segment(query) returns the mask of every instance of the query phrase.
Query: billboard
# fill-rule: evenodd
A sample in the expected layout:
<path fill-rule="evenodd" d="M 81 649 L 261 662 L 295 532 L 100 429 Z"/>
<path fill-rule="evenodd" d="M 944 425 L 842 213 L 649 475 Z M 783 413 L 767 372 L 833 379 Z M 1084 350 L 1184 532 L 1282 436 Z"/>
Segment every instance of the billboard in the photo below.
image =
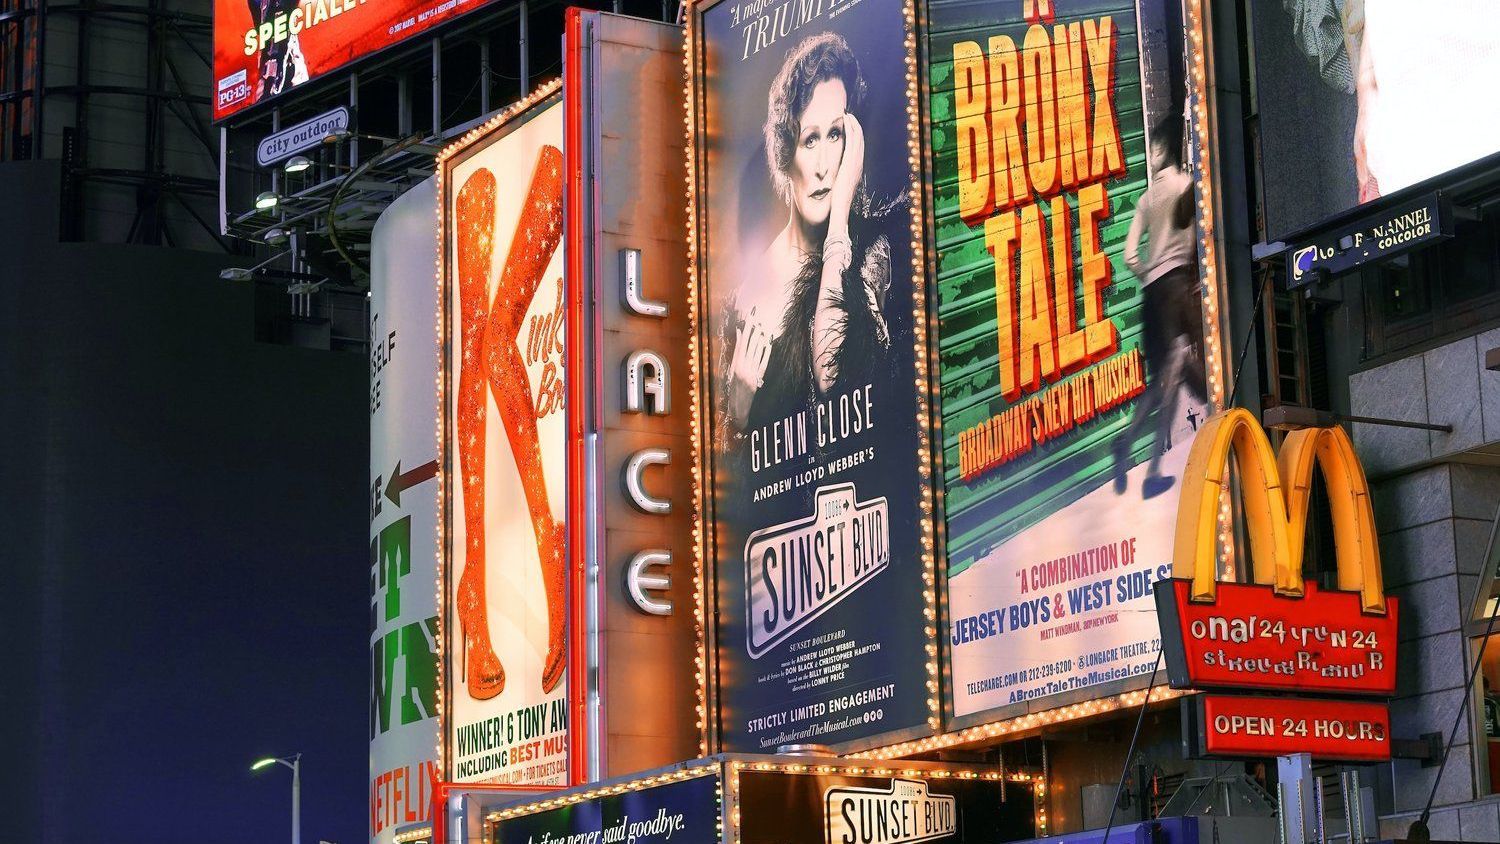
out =
<path fill-rule="evenodd" d="M 277 96 L 372 53 L 426 31 L 489 2 L 485 0 L 214 0 L 213 117 L 216 121 Z"/>
<path fill-rule="evenodd" d="M 1193 435 L 1212 405 L 1195 209 L 1199 151 L 1184 127 L 1189 105 L 1181 6 L 1172 0 L 1011 0 L 997 3 L 935 0 L 929 4 L 928 61 L 946 535 L 950 715 L 961 728 L 1144 685 L 1160 650 L 1151 584 L 1169 576 L 1179 483 Z"/>
<path fill-rule="evenodd" d="M 1500 112 L 1476 105 L 1486 100 L 1488 81 L 1500 73 L 1500 44 L 1491 35 L 1500 25 L 1500 6 L 1485 0 L 1455 0 L 1436 5 L 1394 0 L 1342 0 L 1323 4 L 1281 3 L 1255 9 L 1252 15 L 1266 240 L 1273 240 L 1500 150 Z"/>
<path fill-rule="evenodd" d="M 442 421 L 446 460 L 445 748 L 449 782 L 563 786 L 568 780 L 565 518 L 566 496 L 565 343 L 562 234 L 563 112 L 554 84 L 443 152 L 441 167 L 444 372 Z"/>
<path fill-rule="evenodd" d="M 436 180 L 428 179 L 399 196 L 379 217 L 371 236 L 370 361 L 370 612 L 369 833 L 372 844 L 391 844 L 395 828 L 428 820 L 434 784 L 441 779 L 435 751 L 438 740 L 437 664 L 439 625 L 435 590 L 438 528 L 437 454 L 431 424 L 434 402 L 432 386 L 437 375 L 436 330 L 432 315 L 439 304 L 432 280 L 431 248 L 436 234 Z"/>
<path fill-rule="evenodd" d="M 701 399 L 705 503 L 716 582 L 719 731 L 723 749 L 765 752 L 782 745 L 819 744 L 851 749 L 935 729 L 932 576 L 924 299 L 921 263 L 912 9 L 902 0 L 828 0 L 780 5 L 723 0 L 694 6 L 690 19 L 695 255 L 704 342 L 694 359 L 704 378 Z"/>
<path fill-rule="evenodd" d="M 1207 694 L 1194 697 L 1190 703 L 1191 726 L 1187 734 L 1194 755 L 1242 759 L 1249 757 L 1274 757 L 1307 752 L 1320 762 L 1338 761 L 1369 762 L 1391 759 L 1390 713 L 1388 703 L 1380 702 L 1295 698 L 1248 697 Z"/>
<path fill-rule="evenodd" d="M 1232 408 L 1209 419 L 1194 439 L 1176 524 L 1173 579 L 1157 583 L 1155 591 L 1169 677 L 1173 688 L 1278 692 L 1277 698 L 1207 695 L 1196 698 L 1186 736 L 1194 736 L 1198 752 L 1234 756 L 1270 756 L 1294 750 L 1333 760 L 1378 760 L 1390 757 L 1389 714 L 1385 703 L 1307 697 L 1308 693 L 1388 697 L 1396 692 L 1400 600 L 1384 593 L 1374 513 L 1364 472 L 1347 431 L 1340 427 L 1302 428 L 1287 433 L 1279 451 L 1274 451 L 1256 416 L 1243 408 Z M 1337 588 L 1329 589 L 1303 577 L 1306 531 L 1316 475 L 1321 475 L 1337 561 Z M 1253 583 L 1218 583 L 1220 503 L 1238 497 L 1244 518 Z"/>

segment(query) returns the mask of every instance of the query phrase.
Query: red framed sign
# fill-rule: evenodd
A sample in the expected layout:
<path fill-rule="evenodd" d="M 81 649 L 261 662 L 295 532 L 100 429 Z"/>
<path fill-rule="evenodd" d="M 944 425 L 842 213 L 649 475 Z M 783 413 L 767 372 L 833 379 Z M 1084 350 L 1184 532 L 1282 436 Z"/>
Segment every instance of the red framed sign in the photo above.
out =
<path fill-rule="evenodd" d="M 1306 752 L 1320 760 L 1369 762 L 1391 759 L 1390 715 L 1385 702 L 1205 695 L 1196 700 L 1196 755 L 1239 757 L 1269 757 Z"/>
<path fill-rule="evenodd" d="M 1323 591 L 1311 579 L 1304 583 L 1304 597 L 1277 596 L 1271 586 L 1220 582 L 1215 603 L 1192 603 L 1190 581 L 1178 579 L 1157 583 L 1156 596 L 1169 679 L 1173 688 L 1231 688 L 1381 695 L 1392 696 L 1396 683 L 1395 665 L 1399 600 L 1388 597 L 1385 615 L 1369 615 L 1361 612 L 1359 592 Z"/>

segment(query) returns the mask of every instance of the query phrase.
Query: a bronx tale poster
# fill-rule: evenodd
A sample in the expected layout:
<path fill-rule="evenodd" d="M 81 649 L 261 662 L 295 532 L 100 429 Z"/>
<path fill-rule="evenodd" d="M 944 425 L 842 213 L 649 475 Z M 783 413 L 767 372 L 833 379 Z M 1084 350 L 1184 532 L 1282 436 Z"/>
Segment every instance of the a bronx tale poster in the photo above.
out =
<path fill-rule="evenodd" d="M 443 161 L 446 343 L 445 428 L 447 483 L 446 733 L 446 759 L 450 781 L 528 785 L 567 784 L 568 744 L 565 667 L 565 423 L 562 218 L 563 118 L 559 95 L 529 107 Z"/>
<path fill-rule="evenodd" d="M 911 228 L 918 171 L 909 160 L 912 124 L 907 57 L 913 35 L 901 0 L 723 0 L 694 8 L 700 290 L 705 319 L 707 497 L 717 588 L 717 660 L 723 749 L 766 753 L 782 745 L 815 744 L 851 748 L 929 731 L 929 632 L 924 576 L 925 404 L 920 400 L 921 362 L 916 346 L 922 287 L 913 265 Z"/>
<path fill-rule="evenodd" d="M 1181 8 L 1176 0 L 931 0 L 928 44 L 948 580 L 949 713 L 955 727 L 1041 710 L 1143 684 L 1160 648 L 1150 583 L 1169 575 L 1173 519 L 1191 435 L 1209 411 L 1204 379 L 1202 296 L 1197 265 L 1194 167 L 1183 129 L 1186 94 Z"/>

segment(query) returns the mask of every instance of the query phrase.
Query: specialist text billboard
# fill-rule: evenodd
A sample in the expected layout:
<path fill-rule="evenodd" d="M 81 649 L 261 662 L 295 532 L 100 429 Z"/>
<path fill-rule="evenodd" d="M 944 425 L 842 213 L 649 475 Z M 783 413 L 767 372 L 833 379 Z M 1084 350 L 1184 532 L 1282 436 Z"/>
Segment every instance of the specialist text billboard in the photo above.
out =
<path fill-rule="evenodd" d="M 438 740 L 437 664 L 439 624 L 435 589 L 438 532 L 437 447 L 433 432 L 436 327 L 432 318 L 438 303 L 432 277 L 431 249 L 436 235 L 436 180 L 428 179 L 399 196 L 380 216 L 371 236 L 370 361 L 369 389 L 370 445 L 370 740 L 369 829 L 371 844 L 391 844 L 396 828 L 428 820 L 434 784 L 441 779 L 435 750 Z"/>
<path fill-rule="evenodd" d="M 218 120 L 265 101 L 379 50 L 409 38 L 485 4 L 491 0 L 214 0 L 213 117 Z"/>

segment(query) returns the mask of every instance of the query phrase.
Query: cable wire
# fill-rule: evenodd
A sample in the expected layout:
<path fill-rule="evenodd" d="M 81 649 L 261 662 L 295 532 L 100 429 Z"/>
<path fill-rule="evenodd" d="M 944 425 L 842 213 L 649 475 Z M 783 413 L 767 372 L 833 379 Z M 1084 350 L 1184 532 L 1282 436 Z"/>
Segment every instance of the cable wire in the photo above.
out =
<path fill-rule="evenodd" d="M 1155 680 L 1165 650 L 1159 650 L 1147 687 L 1146 695 L 1140 707 L 1136 724 L 1126 753 L 1107 824 L 1101 844 L 1108 844 L 1120 798 L 1131 760 L 1134 755 L 1145 713 L 1154 692 Z M 1266 290 L 1271 283 L 1271 273 L 1264 273 L 1251 308 L 1252 320 L 1236 360 L 1231 389 L 1225 405 L 1232 406 L 1236 400 L 1244 365 L 1248 357 L 1249 347 L 1259 321 L 1254 318 L 1259 311 Z"/>
<path fill-rule="evenodd" d="M 1146 710 L 1154 690 L 1155 681 L 1165 649 L 1159 651 L 1147 686 L 1145 698 L 1140 708 L 1129 747 L 1123 761 L 1121 774 L 1117 782 L 1117 786 L 1109 817 L 1101 844 L 1108 844 L 1109 838 L 1114 822 L 1124 784 L 1137 743 Z"/>

